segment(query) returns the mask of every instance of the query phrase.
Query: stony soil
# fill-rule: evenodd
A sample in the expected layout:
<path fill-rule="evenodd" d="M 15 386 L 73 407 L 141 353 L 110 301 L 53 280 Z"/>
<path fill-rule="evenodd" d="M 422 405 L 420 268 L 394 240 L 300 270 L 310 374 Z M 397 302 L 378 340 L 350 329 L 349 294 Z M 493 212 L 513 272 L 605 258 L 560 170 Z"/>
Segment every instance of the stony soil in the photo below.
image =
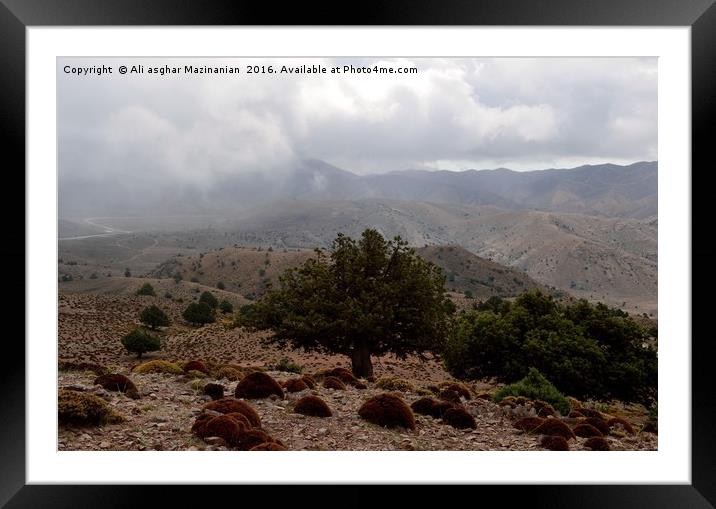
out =
<path fill-rule="evenodd" d="M 213 361 L 261 368 L 280 382 L 298 375 L 272 369 L 284 357 L 303 367 L 304 373 L 312 373 L 325 368 L 348 367 L 346 357 L 289 350 L 263 344 L 264 335 L 228 328 L 227 323 L 218 323 L 198 328 L 183 325 L 179 316 L 184 305 L 157 297 L 148 297 L 60 294 L 58 358 L 74 362 L 92 362 L 129 376 L 138 388 L 141 398 L 136 399 L 92 385 L 96 374 L 82 371 L 62 371 L 58 373 L 58 388 L 67 387 L 99 395 L 127 419 L 124 423 L 95 427 L 60 427 L 58 441 L 59 450 L 219 450 L 227 448 L 218 441 L 203 441 L 190 433 L 193 420 L 209 399 L 191 386 L 193 378 L 186 375 L 138 374 L 130 371 L 139 362 L 124 351 L 118 339 L 136 325 L 136 316 L 143 307 L 156 302 L 170 315 L 174 324 L 162 331 L 162 351 L 146 355 L 142 362 L 153 359 Z M 514 419 L 525 413 L 525 409 L 510 410 L 486 400 L 475 398 L 462 402 L 478 423 L 476 430 L 457 430 L 432 417 L 416 415 L 417 430 L 387 429 L 361 420 L 357 410 L 366 399 L 383 391 L 368 381 L 365 391 L 350 386 L 344 391 L 322 388 L 287 394 L 283 400 L 275 397 L 250 401 L 261 417 L 264 430 L 292 450 L 541 450 L 538 437 L 512 428 Z M 415 391 L 398 392 L 399 396 L 409 404 L 423 396 L 417 390 L 451 379 L 437 360 L 411 357 L 405 360 L 385 356 L 374 360 L 376 377 L 394 376 L 406 379 L 415 386 Z M 330 418 L 307 417 L 293 412 L 293 402 L 309 393 L 316 394 L 325 400 L 334 413 Z M 656 450 L 657 436 L 651 433 L 638 433 L 633 436 L 611 436 L 607 438 L 612 450 Z M 638 428 L 644 418 L 643 408 L 613 406 L 608 411 L 625 417 Z M 221 383 L 231 396 L 238 382 L 208 378 L 202 381 Z M 475 393 L 493 390 L 495 386 L 480 383 L 470 385 Z M 569 443 L 573 450 L 581 450 L 586 439 L 578 438 Z"/>

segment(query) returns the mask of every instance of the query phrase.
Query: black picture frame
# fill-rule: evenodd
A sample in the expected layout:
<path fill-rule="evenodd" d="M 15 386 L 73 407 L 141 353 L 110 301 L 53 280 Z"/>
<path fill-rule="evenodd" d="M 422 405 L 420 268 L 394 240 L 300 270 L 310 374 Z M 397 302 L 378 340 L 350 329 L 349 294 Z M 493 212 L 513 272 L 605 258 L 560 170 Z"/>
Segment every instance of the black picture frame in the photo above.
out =
<path fill-rule="evenodd" d="M 334 2 L 291 3 L 253 2 L 230 0 L 176 1 L 169 0 L 0 0 L 0 123 L 5 144 L 4 188 L 24 197 L 25 181 L 20 170 L 25 164 L 25 28 L 33 26 L 204 25 L 449 25 L 641 26 L 690 26 L 692 39 L 692 273 L 699 274 L 692 282 L 692 485 L 605 486 L 598 485 L 509 487 L 509 501 L 530 503 L 530 507 L 653 507 L 713 507 L 716 503 L 716 403 L 710 369 L 712 336 L 705 333 L 710 302 L 696 297 L 714 287 L 714 273 L 707 265 L 716 255 L 707 233 L 711 214 L 704 197 L 711 189 L 707 164 L 711 129 L 716 107 L 716 7 L 713 0 L 553 0 L 545 3 L 534 0 L 441 0 L 364 1 L 353 5 Z M 0 376 L 3 397 L 0 412 L 0 505 L 11 507 L 123 507 L 140 503 L 143 497 L 134 486 L 53 486 L 25 485 L 25 351 L 14 335 L 4 334 L 4 361 Z M 25 266 L 25 230 L 17 219 L 20 205 L 3 199 L 4 215 L 18 229 L 0 249 L 3 267 Z M 367 505 L 373 501 L 368 487 L 352 487 L 341 503 Z M 189 503 L 185 487 L 177 486 L 159 493 L 157 488 L 145 488 L 149 495 L 160 495 L 168 506 L 170 497 L 183 500 L 181 507 Z M 484 486 L 476 504 L 489 492 L 505 498 L 504 488 Z M 15 277 L 14 288 L 25 287 L 19 270 L 7 270 Z M 271 496 L 271 504 L 284 502 L 279 492 Z M 214 493 L 218 503 L 224 489 Z M 688 342 L 691 338 L 668 338 Z M 243 501 L 253 494 L 244 492 Z M 421 490 L 413 492 L 422 498 Z M 296 496 L 296 490 L 285 502 Z"/>

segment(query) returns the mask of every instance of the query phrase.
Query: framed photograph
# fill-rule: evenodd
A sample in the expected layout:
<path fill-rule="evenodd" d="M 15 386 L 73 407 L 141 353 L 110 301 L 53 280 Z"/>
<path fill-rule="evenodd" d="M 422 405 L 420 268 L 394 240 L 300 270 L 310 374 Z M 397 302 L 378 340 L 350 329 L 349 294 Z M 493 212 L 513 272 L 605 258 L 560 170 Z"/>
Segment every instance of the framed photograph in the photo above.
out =
<path fill-rule="evenodd" d="M 691 222 L 710 215 L 691 195 L 709 189 L 701 169 L 716 87 L 714 2 L 552 2 L 540 7 L 518 0 L 477 4 L 416 2 L 367 5 L 348 22 L 327 9 L 318 17 L 295 6 L 283 11 L 242 3 L 204 3 L 3 2 L 3 132 L 24 171 L 25 207 L 25 343 L 2 374 L 7 397 L 3 421 L 1 502 L 13 506 L 127 505 L 130 495 L 121 484 L 530 484 L 530 503 L 622 507 L 714 506 L 716 469 L 708 344 L 693 326 L 708 315 L 705 301 L 692 297 L 692 267 L 714 253 Z M 703 265 L 693 284 L 708 288 L 713 278 Z"/>

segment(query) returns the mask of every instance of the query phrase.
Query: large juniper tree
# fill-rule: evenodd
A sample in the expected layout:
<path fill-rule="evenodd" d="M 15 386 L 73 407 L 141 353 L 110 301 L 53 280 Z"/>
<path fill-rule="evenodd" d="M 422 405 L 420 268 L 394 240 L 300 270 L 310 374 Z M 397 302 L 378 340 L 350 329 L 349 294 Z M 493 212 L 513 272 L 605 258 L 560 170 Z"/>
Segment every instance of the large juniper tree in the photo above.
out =
<path fill-rule="evenodd" d="M 427 351 L 440 349 L 445 338 L 447 317 L 451 309 L 444 286 L 445 280 L 439 268 L 421 258 L 398 237 L 388 242 L 375 230 L 367 229 L 358 242 L 340 233 L 334 241 L 329 254 L 317 249 L 317 256 L 307 261 L 300 267 L 287 270 L 279 279 L 279 287 L 271 290 L 253 306 L 249 324 L 260 329 L 273 330 L 272 341 L 301 348 L 343 354 L 351 358 L 353 374 L 364 377 L 373 375 L 371 356 L 391 352 L 404 359 L 410 353 L 422 354 Z"/>

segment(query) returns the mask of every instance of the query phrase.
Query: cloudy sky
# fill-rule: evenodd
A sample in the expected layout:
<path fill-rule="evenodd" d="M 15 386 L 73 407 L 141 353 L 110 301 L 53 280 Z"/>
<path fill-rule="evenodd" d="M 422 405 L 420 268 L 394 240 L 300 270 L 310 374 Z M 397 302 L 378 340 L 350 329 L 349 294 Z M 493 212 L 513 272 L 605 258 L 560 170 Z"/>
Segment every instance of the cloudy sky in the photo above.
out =
<path fill-rule="evenodd" d="M 295 59 L 287 60 L 221 59 L 72 59 L 58 59 L 58 112 L 60 177 L 110 174 L 114 176 L 175 178 L 190 182 L 240 172 L 288 171 L 298 158 L 315 158 L 360 174 L 419 168 L 460 170 L 505 167 L 517 170 L 556 168 L 608 162 L 620 164 L 657 159 L 657 61 L 653 58 L 579 58 L 375 59 Z M 243 72 L 248 63 L 256 65 L 371 65 L 416 66 L 419 73 L 407 75 L 248 75 Z M 148 66 L 219 65 L 242 65 L 240 75 L 157 76 L 117 74 L 117 66 L 140 63 Z M 105 64 L 116 68 L 112 75 L 82 77 L 63 73 L 64 65 L 86 67 Z"/>

